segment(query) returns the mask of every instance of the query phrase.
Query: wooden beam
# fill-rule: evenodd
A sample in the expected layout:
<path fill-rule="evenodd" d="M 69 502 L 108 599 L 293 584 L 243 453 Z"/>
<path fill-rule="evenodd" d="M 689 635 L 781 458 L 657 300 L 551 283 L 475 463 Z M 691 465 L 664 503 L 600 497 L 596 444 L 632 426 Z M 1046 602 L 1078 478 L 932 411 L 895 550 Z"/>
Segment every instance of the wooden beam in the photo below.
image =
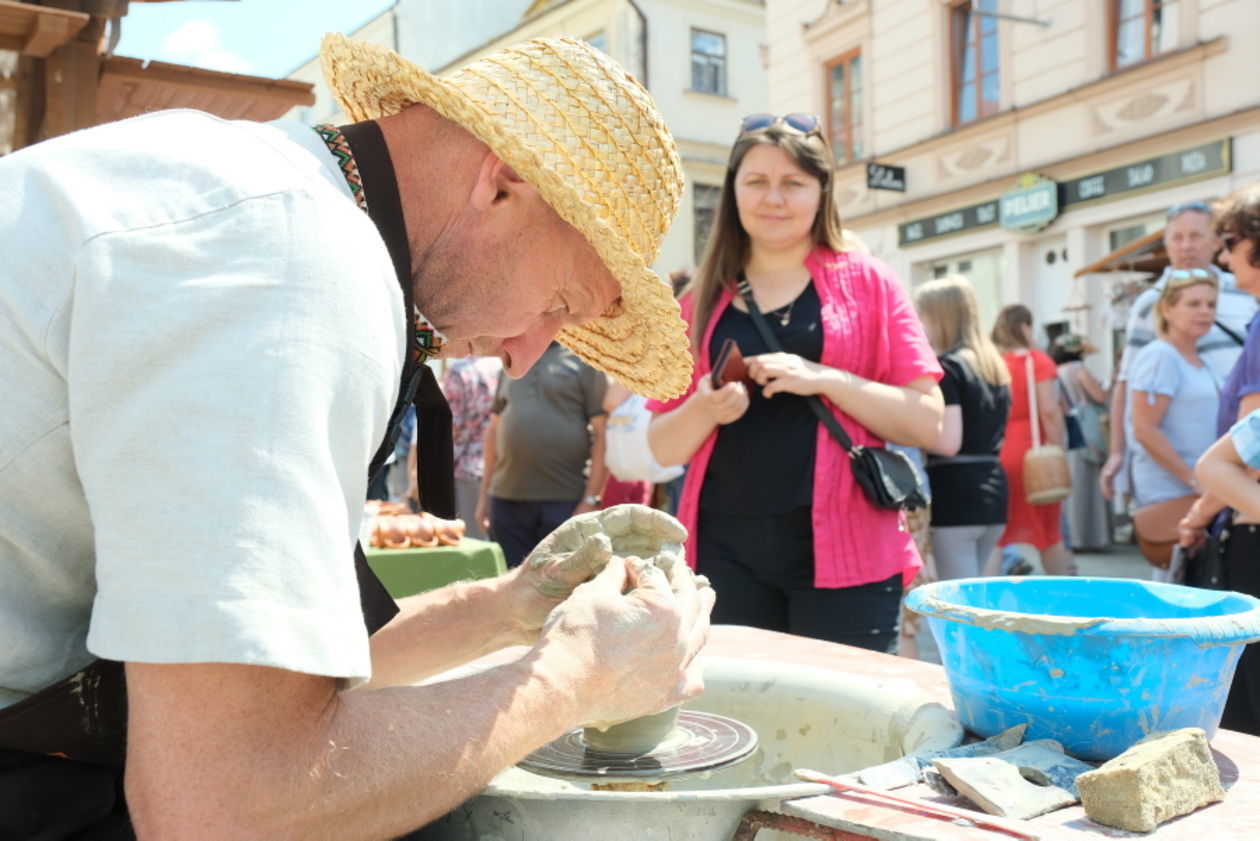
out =
<path fill-rule="evenodd" d="M 63 18 L 44 16 L 39 16 L 34 20 L 34 25 L 29 32 L 19 52 L 23 54 L 39 57 L 46 57 L 56 49 L 69 41 L 71 36 L 71 23 Z"/>
<path fill-rule="evenodd" d="M 0 0 L 0 49 L 14 50 L 26 56 L 47 57 L 55 49 L 69 42 L 91 19 L 87 14 L 8 0 Z"/>
<path fill-rule="evenodd" d="M 276 80 L 151 61 L 146 64 L 137 59 L 117 56 L 104 59 L 101 69 L 102 77 L 111 77 L 196 90 L 217 90 L 227 94 L 280 101 L 291 106 L 314 104 L 313 86 L 308 83 L 291 80 Z"/>

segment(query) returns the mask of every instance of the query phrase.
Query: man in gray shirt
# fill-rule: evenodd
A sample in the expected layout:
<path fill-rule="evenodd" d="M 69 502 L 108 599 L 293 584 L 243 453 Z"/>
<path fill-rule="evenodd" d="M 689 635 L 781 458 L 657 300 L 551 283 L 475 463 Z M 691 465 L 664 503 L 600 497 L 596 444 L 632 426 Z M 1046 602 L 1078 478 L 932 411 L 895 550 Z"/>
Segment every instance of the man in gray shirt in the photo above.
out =
<path fill-rule="evenodd" d="M 607 379 L 561 344 L 553 342 L 534 366 L 518 380 L 501 377 L 486 437 L 482 500 L 478 507 L 478 521 L 487 518 L 492 536 L 502 546 L 508 566 L 515 567 L 547 535 L 573 515 L 599 509 L 607 473 L 604 464 L 604 436 L 607 417 L 602 406 Z"/>

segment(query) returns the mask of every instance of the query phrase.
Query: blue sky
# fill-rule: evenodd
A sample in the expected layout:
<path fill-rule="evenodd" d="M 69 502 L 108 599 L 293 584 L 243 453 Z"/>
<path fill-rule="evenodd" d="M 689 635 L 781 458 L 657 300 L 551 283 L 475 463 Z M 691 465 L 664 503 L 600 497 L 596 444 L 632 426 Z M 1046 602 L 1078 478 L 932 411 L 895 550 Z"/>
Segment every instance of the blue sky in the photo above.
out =
<path fill-rule="evenodd" d="M 320 37 L 327 31 L 350 32 L 393 4 L 393 0 L 260 0 L 185 0 L 181 2 L 131 3 L 121 25 L 121 38 L 114 53 L 124 56 L 196 66 L 208 69 L 277 78 L 282 77 L 317 54 Z"/>

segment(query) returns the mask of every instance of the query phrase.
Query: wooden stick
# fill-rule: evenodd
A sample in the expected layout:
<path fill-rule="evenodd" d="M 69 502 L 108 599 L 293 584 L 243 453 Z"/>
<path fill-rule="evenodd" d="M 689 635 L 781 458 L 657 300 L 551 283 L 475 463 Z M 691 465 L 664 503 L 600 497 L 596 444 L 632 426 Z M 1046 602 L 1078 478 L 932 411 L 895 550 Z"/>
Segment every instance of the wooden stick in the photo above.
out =
<path fill-rule="evenodd" d="M 878 799 L 895 808 L 912 811 L 925 816 L 950 821 L 965 820 L 979 828 L 1000 832 L 1027 841 L 1039 841 L 1039 836 L 1031 831 L 1018 828 L 980 813 L 916 799 L 904 798 L 882 791 L 842 780 L 809 769 L 796 769 L 793 775 L 802 780 L 826 784 L 843 794 L 855 794 Z"/>

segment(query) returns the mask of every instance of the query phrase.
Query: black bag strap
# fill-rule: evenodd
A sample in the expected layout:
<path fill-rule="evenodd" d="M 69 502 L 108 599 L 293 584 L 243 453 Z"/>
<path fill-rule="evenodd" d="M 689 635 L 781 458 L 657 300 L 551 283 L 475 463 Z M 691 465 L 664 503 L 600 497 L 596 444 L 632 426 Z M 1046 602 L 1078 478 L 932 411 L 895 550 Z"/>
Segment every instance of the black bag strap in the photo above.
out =
<path fill-rule="evenodd" d="M 1069 410 L 1074 410 L 1079 404 L 1073 399 L 1066 383 L 1061 376 L 1056 375 L 1056 380 L 1059 386 L 1059 390 L 1068 406 Z"/>
<path fill-rule="evenodd" d="M 753 297 L 751 285 L 742 271 L 737 275 L 737 287 L 748 308 L 749 313 L 755 326 L 768 350 L 772 352 L 782 352 L 782 347 L 766 322 Z M 854 446 L 849 436 L 835 417 L 823 404 L 821 399 L 816 395 L 808 395 L 804 398 L 814 413 L 833 437 L 852 458 L 854 451 Z"/>
<path fill-rule="evenodd" d="M 1228 335 L 1231 339 L 1241 346 L 1245 345 L 1245 339 L 1218 319 L 1214 321 L 1215 325 Z"/>

